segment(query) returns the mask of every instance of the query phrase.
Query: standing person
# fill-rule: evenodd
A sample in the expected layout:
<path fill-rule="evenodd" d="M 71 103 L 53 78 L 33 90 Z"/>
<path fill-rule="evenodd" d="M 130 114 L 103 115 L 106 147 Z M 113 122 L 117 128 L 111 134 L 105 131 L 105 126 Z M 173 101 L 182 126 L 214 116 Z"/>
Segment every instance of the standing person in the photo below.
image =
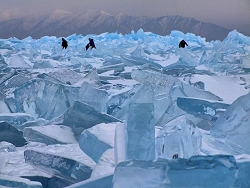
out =
<path fill-rule="evenodd" d="M 63 37 L 62 39 L 62 49 L 66 49 L 68 47 L 68 43 Z"/>
<path fill-rule="evenodd" d="M 94 40 L 90 38 L 89 37 L 89 42 L 86 46 L 86 52 L 90 46 L 92 48 L 90 49 L 95 48 L 96 49 L 94 42 Z"/>
<path fill-rule="evenodd" d="M 179 46 L 179 48 L 185 48 L 185 46 L 189 46 L 188 45 L 185 40 L 181 40 L 183 41 L 180 41 Z"/>

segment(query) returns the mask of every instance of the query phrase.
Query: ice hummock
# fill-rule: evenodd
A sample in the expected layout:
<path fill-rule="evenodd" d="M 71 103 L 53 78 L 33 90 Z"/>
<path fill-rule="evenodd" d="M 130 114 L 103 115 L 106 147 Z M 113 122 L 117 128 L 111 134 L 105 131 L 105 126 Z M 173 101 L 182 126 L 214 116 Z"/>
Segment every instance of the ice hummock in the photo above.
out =
<path fill-rule="evenodd" d="M 68 50 L 62 50 L 60 44 L 61 38 L 45 36 L 34 41 L 31 37 L 21 40 L 14 38 L 0 40 L 0 52 L 3 58 L 0 58 L 0 85 L 1 93 L 0 112 L 9 113 L 24 112 L 34 118 L 14 125 L 21 130 L 26 130 L 53 124 L 57 126 L 66 126 L 70 127 L 78 139 L 82 131 L 90 129 L 100 123 L 108 124 L 111 122 L 103 120 L 107 115 L 118 122 L 115 131 L 110 131 L 111 135 L 109 139 L 114 138 L 114 146 L 99 135 L 91 133 L 97 142 L 102 141 L 112 147 L 103 152 L 96 163 L 80 149 L 78 144 L 57 144 L 47 145 L 42 143 L 30 141 L 23 147 L 16 147 L 17 151 L 7 152 L 1 152 L 1 173 L 12 176 L 23 176 L 32 179 L 40 176 L 49 180 L 52 187 L 64 187 L 70 184 L 67 180 L 52 176 L 24 162 L 23 150 L 31 150 L 72 159 L 88 166 L 93 170 L 90 177 L 82 184 L 87 186 L 112 184 L 112 174 L 102 176 L 103 174 L 112 172 L 119 162 L 126 162 L 126 148 L 127 138 L 126 131 L 127 120 L 135 118 L 135 123 L 139 123 L 135 116 L 141 117 L 140 112 L 135 111 L 135 107 L 152 106 L 152 118 L 157 126 L 155 130 L 156 136 L 179 118 L 183 118 L 182 130 L 188 131 L 184 136 L 189 150 L 183 149 L 186 154 L 192 158 L 193 152 L 203 156 L 220 154 L 237 155 L 250 153 L 245 148 L 233 141 L 226 138 L 213 137 L 209 131 L 214 122 L 208 119 L 222 116 L 225 108 L 220 109 L 215 106 L 215 110 L 205 111 L 206 116 L 194 112 L 192 108 L 185 111 L 177 106 L 178 98 L 191 99 L 186 102 L 202 103 L 212 107 L 213 103 L 230 104 L 244 94 L 248 93 L 250 86 L 249 65 L 250 39 L 236 31 L 230 32 L 227 38 L 223 41 L 214 41 L 208 42 L 203 38 L 190 33 L 185 34 L 178 31 L 172 31 L 170 35 L 162 36 L 141 30 L 125 35 L 114 33 L 107 33 L 83 36 L 74 34 L 66 38 L 70 43 Z M 242 162 L 238 165 L 239 173 L 233 186 L 249 186 L 249 180 L 248 163 Z M 97 50 L 85 51 L 84 47 L 89 37 L 95 38 Z M 178 49 L 178 42 L 184 38 L 190 45 L 184 49 Z M 43 132 L 44 138 L 53 137 L 57 139 L 61 134 L 56 135 L 56 131 L 50 131 L 54 133 Z M 199 146 L 198 126 L 208 131 L 200 131 L 202 138 L 202 147 Z M 86 103 L 79 105 L 87 107 L 72 110 L 76 103 Z M 150 166 L 151 162 L 145 163 L 147 171 Z M 86 108 L 89 109 L 91 116 L 86 115 Z M 150 129 L 150 138 L 153 138 L 153 129 Z M 144 183 L 148 174 L 142 174 Z M 248 122 L 248 116 L 244 116 L 243 121 Z M 230 165 L 225 167 L 225 171 L 230 171 Z M 134 171 L 128 174 L 136 178 Z M 210 184 L 218 182 L 211 178 Z M 174 164 L 184 159 L 173 160 Z M 188 84 L 183 82 L 187 79 L 191 80 Z M 140 149 L 148 149 L 146 144 Z M 179 141 L 180 137 L 176 136 L 174 140 Z M 220 112 L 212 117 L 214 111 Z M 85 139 L 86 145 L 91 140 Z M 223 184 L 228 188 L 228 181 Z M 220 172 L 213 168 L 215 174 Z M 167 148 L 164 143 L 164 153 Z M 78 95 L 82 85 L 82 92 Z M 227 180 L 231 175 L 222 180 Z M 141 177 L 136 177 L 139 182 Z M 135 132 L 139 134 L 138 128 Z M 91 98 L 91 94 L 96 97 Z"/>

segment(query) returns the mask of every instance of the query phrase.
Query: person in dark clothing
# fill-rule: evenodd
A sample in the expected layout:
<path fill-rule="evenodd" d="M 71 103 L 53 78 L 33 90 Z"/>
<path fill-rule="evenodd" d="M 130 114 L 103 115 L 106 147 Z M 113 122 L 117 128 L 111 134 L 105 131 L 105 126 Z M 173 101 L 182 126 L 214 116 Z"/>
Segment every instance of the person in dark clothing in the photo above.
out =
<path fill-rule="evenodd" d="M 176 152 L 172 157 L 173 159 L 177 159 L 178 158 L 178 154 Z"/>
<path fill-rule="evenodd" d="M 181 40 L 183 41 L 180 41 L 179 46 L 179 48 L 185 48 L 185 46 L 189 46 L 188 45 L 185 40 Z"/>
<path fill-rule="evenodd" d="M 89 37 L 89 42 L 86 46 L 86 52 L 90 46 L 92 48 L 90 49 L 95 48 L 96 49 L 94 42 L 94 40 L 90 38 Z"/>
<path fill-rule="evenodd" d="M 66 49 L 68 47 L 68 43 L 63 37 L 62 39 L 62 49 Z"/>

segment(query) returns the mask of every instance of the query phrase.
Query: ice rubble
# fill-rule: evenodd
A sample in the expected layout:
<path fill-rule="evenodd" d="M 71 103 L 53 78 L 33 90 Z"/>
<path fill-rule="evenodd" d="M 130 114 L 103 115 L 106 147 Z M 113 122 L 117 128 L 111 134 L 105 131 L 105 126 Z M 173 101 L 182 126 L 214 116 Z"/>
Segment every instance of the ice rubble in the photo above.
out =
<path fill-rule="evenodd" d="M 249 92 L 248 73 L 250 39 L 235 31 L 230 32 L 225 40 L 208 42 L 203 38 L 173 30 L 170 35 L 161 36 L 141 30 L 125 35 L 110 33 L 84 36 L 74 34 L 66 38 L 71 47 L 64 51 L 60 47 L 61 38 L 45 36 L 35 41 L 30 36 L 22 40 L 11 38 L 6 40 L 0 39 L 0 108 L 0 119 L 5 122 L 0 122 L 0 127 L 3 131 L 2 141 L 7 141 L 17 146 L 15 150 L 10 150 L 4 146 L 0 153 L 4 162 L 1 166 L 0 173 L 42 182 L 45 187 L 64 187 L 76 182 L 85 180 L 69 187 L 132 187 L 138 183 L 143 186 L 203 186 L 205 182 L 209 187 L 232 186 L 249 186 L 249 148 L 245 139 L 249 138 L 248 115 L 248 95 L 239 97 Z M 89 37 L 94 38 L 99 50 L 84 51 L 85 43 Z M 6 122 L 23 132 L 24 138 L 21 134 L 10 139 L 9 135 L 17 134 L 17 129 L 2 129 Z M 190 45 L 184 49 L 178 49 L 178 42 L 184 38 Z M 178 153 L 181 159 L 170 159 L 174 153 Z M 19 136 L 22 141 L 20 146 L 14 143 Z M 204 174 L 209 174 L 210 181 L 204 181 Z M 223 178 L 220 185 L 214 175 Z M 246 154 L 246 159 L 236 157 L 242 154 Z M 151 178 L 144 179 L 148 173 L 152 174 Z M 83 166 L 87 172 L 84 177 L 79 177 L 84 173 Z M 192 178 L 198 175 L 203 177 L 199 179 Z M 63 167 L 71 168 L 67 173 Z M 225 171 L 229 176 L 222 176 Z M 197 174 L 198 169 L 204 172 Z M 9 155 L 10 161 L 5 161 Z M 88 159 L 82 156 L 87 154 Z M 17 168 L 26 168 L 23 171 Z M 60 160 L 65 165 L 61 166 Z M 237 159 L 235 163 L 233 155 Z M 184 180 L 187 184 L 183 185 Z"/>

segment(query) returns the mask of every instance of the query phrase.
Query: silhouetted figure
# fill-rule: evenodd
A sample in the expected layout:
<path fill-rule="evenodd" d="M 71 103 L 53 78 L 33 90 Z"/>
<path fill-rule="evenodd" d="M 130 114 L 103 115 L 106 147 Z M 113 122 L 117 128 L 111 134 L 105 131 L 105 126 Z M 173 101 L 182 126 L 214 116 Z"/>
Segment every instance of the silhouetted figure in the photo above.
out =
<path fill-rule="evenodd" d="M 189 46 L 188 45 L 185 40 L 181 40 L 183 41 L 180 41 L 179 46 L 179 48 L 185 48 L 185 46 Z"/>
<path fill-rule="evenodd" d="M 178 158 L 178 154 L 177 153 L 173 155 L 172 158 L 174 159 Z"/>
<path fill-rule="evenodd" d="M 62 39 L 62 49 L 66 49 L 68 47 L 68 43 L 63 37 Z"/>
<path fill-rule="evenodd" d="M 92 48 L 90 49 L 95 48 L 96 49 L 94 42 L 94 40 L 90 38 L 89 37 L 89 42 L 86 46 L 86 52 L 90 46 Z"/>

